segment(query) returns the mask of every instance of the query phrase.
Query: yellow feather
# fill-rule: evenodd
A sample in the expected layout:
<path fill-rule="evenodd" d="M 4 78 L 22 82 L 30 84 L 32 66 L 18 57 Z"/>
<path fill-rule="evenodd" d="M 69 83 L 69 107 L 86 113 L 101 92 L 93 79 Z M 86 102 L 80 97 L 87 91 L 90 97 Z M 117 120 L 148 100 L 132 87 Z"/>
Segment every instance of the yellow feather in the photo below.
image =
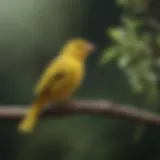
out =
<path fill-rule="evenodd" d="M 25 116 L 21 123 L 20 123 L 18 127 L 20 131 L 25 132 L 32 132 L 32 131 L 35 126 L 38 119 L 39 115 L 47 104 L 47 103 L 52 102 L 64 101 L 65 100 L 71 96 L 79 87 L 84 77 L 85 71 L 85 61 L 88 56 L 88 54 L 94 50 L 93 46 L 86 40 L 85 39 L 77 38 L 78 39 L 73 39 L 69 41 L 68 41 L 59 54 L 59 56 L 51 62 L 45 70 L 41 78 L 37 84 L 35 91 L 36 97 L 37 97 L 35 101 L 32 106 L 31 106 L 29 111 Z"/>

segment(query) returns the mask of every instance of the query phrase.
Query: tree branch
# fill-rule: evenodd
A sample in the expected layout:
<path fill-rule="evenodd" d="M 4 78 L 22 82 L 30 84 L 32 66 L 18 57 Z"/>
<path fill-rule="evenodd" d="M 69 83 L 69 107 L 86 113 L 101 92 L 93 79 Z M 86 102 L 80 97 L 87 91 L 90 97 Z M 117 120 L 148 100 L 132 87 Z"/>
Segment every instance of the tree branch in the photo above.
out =
<path fill-rule="evenodd" d="M 144 110 L 139 110 L 135 108 L 135 107 L 116 104 L 112 102 L 99 100 L 100 101 L 84 100 L 74 100 L 72 101 L 67 103 L 60 106 L 56 105 L 55 106 L 51 106 L 44 111 L 41 116 L 42 117 L 55 116 L 60 116 L 58 117 L 69 115 L 87 114 L 91 115 L 104 116 L 109 116 L 117 118 L 125 118 L 139 122 L 148 123 L 158 125 L 160 125 L 160 116 L 157 114 L 151 113 Z M 20 119 L 25 114 L 27 110 L 27 106 L 0 106 L 0 119 Z"/>

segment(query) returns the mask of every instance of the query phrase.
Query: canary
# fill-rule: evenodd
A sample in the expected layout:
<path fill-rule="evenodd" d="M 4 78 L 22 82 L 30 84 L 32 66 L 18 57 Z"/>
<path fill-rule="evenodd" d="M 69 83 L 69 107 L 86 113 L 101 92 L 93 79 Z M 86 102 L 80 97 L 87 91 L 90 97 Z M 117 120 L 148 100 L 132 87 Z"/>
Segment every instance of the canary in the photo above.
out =
<path fill-rule="evenodd" d="M 35 97 L 36 97 L 30 108 L 28 112 L 18 126 L 18 130 L 22 132 L 32 132 L 37 122 L 41 112 L 44 110 L 48 103 L 52 102 L 56 103 L 59 102 L 64 101 L 70 98 L 72 95 L 80 86 L 81 85 L 85 75 L 85 63 L 87 58 L 95 49 L 95 45 L 87 40 L 82 38 L 74 38 L 68 41 L 67 41 L 63 48 L 60 51 L 56 58 L 53 60 L 51 62 L 45 70 L 37 84 L 35 90 Z"/>

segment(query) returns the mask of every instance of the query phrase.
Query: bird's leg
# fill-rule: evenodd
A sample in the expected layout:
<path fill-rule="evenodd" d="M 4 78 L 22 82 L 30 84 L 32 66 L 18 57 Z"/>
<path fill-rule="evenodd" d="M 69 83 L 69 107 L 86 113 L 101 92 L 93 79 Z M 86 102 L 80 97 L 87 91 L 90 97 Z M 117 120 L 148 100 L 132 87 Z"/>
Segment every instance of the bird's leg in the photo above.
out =
<path fill-rule="evenodd" d="M 67 108 L 67 107 L 70 102 L 69 98 L 68 100 L 67 98 L 66 100 L 58 102 L 57 105 L 59 109 L 63 109 Z"/>
<path fill-rule="evenodd" d="M 56 102 L 56 104 L 53 100 L 53 102 L 51 101 L 45 109 L 48 110 L 50 108 L 53 110 L 59 110 L 59 111 L 63 110 L 67 110 L 68 106 L 70 106 L 71 101 L 69 99 L 65 99 L 67 100 Z"/>
<path fill-rule="evenodd" d="M 44 109 L 48 110 L 50 108 L 54 109 L 55 108 L 56 109 L 57 108 L 57 104 L 53 102 L 49 102 L 46 108 Z"/>

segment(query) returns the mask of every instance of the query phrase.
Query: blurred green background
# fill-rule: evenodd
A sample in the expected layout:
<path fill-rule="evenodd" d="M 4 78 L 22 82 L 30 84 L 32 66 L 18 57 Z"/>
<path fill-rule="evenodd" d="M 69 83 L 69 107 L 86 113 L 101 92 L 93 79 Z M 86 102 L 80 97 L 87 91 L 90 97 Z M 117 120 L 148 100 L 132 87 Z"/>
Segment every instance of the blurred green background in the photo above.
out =
<path fill-rule="evenodd" d="M 35 0 L 0 0 L 0 104 L 30 104 L 33 99 L 33 92 L 34 86 L 42 71 L 46 65 L 56 54 L 65 41 L 73 37 L 84 37 L 92 41 L 98 45 L 98 51 L 90 57 L 87 63 L 87 76 L 83 85 L 74 97 L 85 99 L 107 99 L 124 103 L 131 103 L 142 107 L 146 104 L 143 98 L 132 94 L 127 81 L 123 75 L 114 63 L 101 67 L 98 65 L 99 59 L 103 52 L 103 49 L 108 46 L 110 42 L 105 32 L 108 26 L 118 25 L 121 11 L 113 0 Z M 136 123 L 128 120 L 111 118 L 112 117 L 97 117 L 89 115 L 84 116 L 56 118 L 45 118 L 38 124 L 33 134 L 28 136 L 17 133 L 16 129 L 17 121 L 5 120 L 0 120 L 0 149 L 1 159 L 6 160 L 59 160 L 81 160 L 85 159 L 90 160 L 98 159 L 105 160 L 130 160 L 135 159 L 156 160 L 160 159 L 159 149 L 160 143 L 160 128 L 153 126 L 147 126 L 145 132 L 137 144 L 134 140 L 134 132 L 137 125 Z"/>

